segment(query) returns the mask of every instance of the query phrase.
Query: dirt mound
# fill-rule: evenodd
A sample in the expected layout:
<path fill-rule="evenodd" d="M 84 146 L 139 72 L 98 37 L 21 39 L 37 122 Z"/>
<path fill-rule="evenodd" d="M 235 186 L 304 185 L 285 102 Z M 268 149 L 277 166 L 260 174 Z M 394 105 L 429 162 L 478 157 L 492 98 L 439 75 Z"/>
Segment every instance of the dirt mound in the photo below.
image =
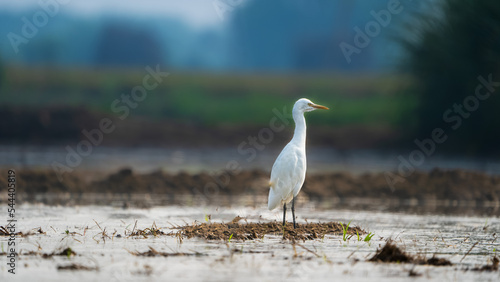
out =
<path fill-rule="evenodd" d="M 268 189 L 269 172 L 258 170 L 251 170 L 236 172 L 227 171 L 216 175 L 205 172 L 190 174 L 183 172 L 173 174 L 162 171 L 157 171 L 145 174 L 139 174 L 130 169 L 125 168 L 115 173 L 103 177 L 101 172 L 81 174 L 75 173 L 66 173 L 61 183 L 53 170 L 17 170 L 17 193 L 29 195 L 31 200 L 35 200 L 34 196 L 38 193 L 59 193 L 64 192 L 82 194 L 86 193 L 127 194 L 154 194 L 172 197 L 179 195 L 196 196 L 201 195 L 209 201 L 219 198 L 224 195 L 229 196 L 249 195 L 254 196 L 266 196 Z M 347 172 L 341 172 L 312 174 L 307 176 L 299 198 L 307 198 L 318 201 L 329 199 L 369 198 L 374 199 L 394 199 L 404 201 L 411 199 L 415 201 L 420 205 L 428 202 L 436 206 L 436 201 L 450 201 L 445 207 L 456 207 L 459 201 L 465 201 L 466 205 L 460 207 L 470 210 L 481 207 L 482 203 L 490 202 L 484 207 L 490 207 L 489 214 L 499 214 L 498 203 L 500 199 L 500 176 L 489 175 L 475 171 L 435 169 L 429 172 L 415 172 L 393 187 L 388 186 L 385 173 L 369 173 L 361 175 L 353 175 Z M 0 170 L 0 191 L 4 191 L 7 186 L 7 170 Z"/>
<path fill-rule="evenodd" d="M 322 223 L 317 223 L 297 224 L 296 229 L 293 228 L 293 224 L 289 223 L 283 227 L 281 223 L 276 222 L 260 223 L 239 223 L 234 221 L 230 223 L 204 223 L 179 227 L 181 236 L 188 238 L 196 237 L 211 240 L 250 240 L 263 238 L 266 235 L 276 235 L 283 236 L 283 239 L 294 240 L 310 240 L 322 238 L 326 235 L 343 235 L 343 230 L 341 224 L 336 222 Z M 367 233 L 358 227 L 348 227 L 347 234 L 352 235 Z"/>
<path fill-rule="evenodd" d="M 66 174 L 63 182 L 59 181 L 56 173 L 52 170 L 45 170 L 23 169 L 21 170 L 16 170 L 16 183 L 17 192 L 30 193 L 62 192 L 67 192 L 78 193 L 86 191 L 88 184 L 83 180 L 84 178 L 77 174 Z M 7 170 L 0 170 L 0 191 L 6 190 L 7 185 L 7 180 L 8 174 Z"/>
<path fill-rule="evenodd" d="M 392 240 L 388 240 L 382 249 L 377 250 L 376 254 L 371 258 L 367 261 L 377 262 L 381 262 L 392 263 L 390 262 L 399 263 L 412 263 L 425 265 L 444 266 L 448 266 L 453 264 L 449 260 L 442 258 L 433 257 L 429 259 L 422 258 L 417 256 L 412 256 L 406 253 L 394 244 Z"/>
<path fill-rule="evenodd" d="M 398 247 L 391 241 L 388 241 L 384 246 L 382 249 L 377 250 L 377 252 L 373 257 L 369 259 L 369 261 L 376 262 L 410 262 L 414 259 L 408 255 Z"/>
<path fill-rule="evenodd" d="M 110 175 L 106 178 L 100 181 L 96 181 L 90 184 L 87 191 L 94 192 L 145 193 L 176 194 L 189 194 L 204 193 L 207 188 L 213 193 L 227 195 L 255 194 L 264 191 L 265 186 L 261 184 L 267 185 L 268 174 L 260 170 L 244 171 L 237 174 L 227 172 L 223 175 L 211 175 L 205 172 L 194 174 L 189 174 L 185 172 L 181 172 L 177 174 L 171 174 L 166 172 L 158 171 L 147 174 L 134 174 L 131 169 L 123 169 L 118 172 Z M 225 179 L 228 179 L 227 184 Z"/>
<path fill-rule="evenodd" d="M 161 256 L 163 257 L 182 256 L 203 256 L 204 254 L 197 252 L 193 253 L 177 252 L 172 252 L 170 253 L 158 251 L 152 247 L 150 246 L 149 245 L 149 250 L 145 252 L 137 252 L 139 251 L 132 252 L 128 252 L 136 256 L 153 257 Z"/>
<path fill-rule="evenodd" d="M 343 172 L 329 174 L 315 175 L 307 177 L 303 189 L 311 197 L 316 197 L 335 196 L 340 198 L 357 196 L 379 198 L 394 197 L 402 199 L 414 198 L 421 199 L 425 198 L 467 200 L 477 200 L 498 201 L 500 198 L 500 177 L 488 175 L 483 173 L 458 169 L 450 170 L 445 170 L 436 168 L 428 172 L 424 172 L 418 171 L 407 177 L 402 179 L 391 188 L 388 184 L 385 173 L 369 173 L 356 176 L 349 173 Z"/>
<path fill-rule="evenodd" d="M 348 197 L 389 198 L 410 199 L 408 198 L 425 199 L 476 200 L 495 201 L 500 201 L 500 177 L 472 171 L 435 169 L 429 172 L 416 172 L 392 188 L 388 185 L 385 173 L 373 173 L 356 176 L 346 172 L 327 173 L 308 175 L 300 195 L 306 195 L 310 198 L 319 200 L 330 197 L 346 198 Z M 255 194 L 262 195 L 266 194 L 269 173 L 259 170 L 243 171 L 238 173 L 228 172 L 217 175 L 202 173 L 190 175 L 184 172 L 174 175 L 159 171 L 142 175 L 136 175 L 129 169 L 125 169 L 117 173 L 111 175 L 106 179 L 92 183 L 86 191 L 99 192 L 135 192 L 187 194 L 204 193 L 208 186 L 213 193 L 227 195 Z"/>
<path fill-rule="evenodd" d="M 406 263 L 410 263 L 430 265 L 440 266 L 453 265 L 449 260 L 442 258 L 433 257 L 429 259 L 424 258 L 416 256 L 412 256 L 406 253 L 402 250 L 390 239 L 381 249 L 377 250 L 376 254 L 367 261 L 376 262 L 385 262 Z"/>

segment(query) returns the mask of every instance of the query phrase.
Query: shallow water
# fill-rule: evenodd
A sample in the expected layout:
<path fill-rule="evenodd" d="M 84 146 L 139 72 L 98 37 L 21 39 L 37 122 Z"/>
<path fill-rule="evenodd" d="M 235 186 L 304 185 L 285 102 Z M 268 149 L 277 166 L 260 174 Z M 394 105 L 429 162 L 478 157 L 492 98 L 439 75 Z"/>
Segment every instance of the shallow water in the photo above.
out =
<path fill-rule="evenodd" d="M 185 239 L 181 242 L 174 236 L 127 237 L 137 223 L 136 229 L 149 228 L 154 222 L 164 233 L 177 232 L 172 226 L 205 221 L 208 214 L 214 222 L 227 222 L 238 215 L 249 221 L 281 220 L 281 211 L 268 211 L 265 206 L 250 207 L 188 206 L 172 206 L 143 209 L 102 206 L 83 206 L 69 207 L 23 204 L 17 208 L 18 230 L 24 232 L 40 227 L 47 233 L 16 238 L 19 253 L 15 275 L 8 274 L 5 262 L 0 265 L 0 280 L 5 281 L 24 281 L 35 280 L 66 281 L 70 280 L 89 281 L 155 281 L 159 280 L 178 281 L 307 281 L 312 280 L 393 281 L 414 280 L 408 275 L 411 269 L 422 275 L 419 279 L 442 280 L 464 280 L 499 281 L 500 272 L 476 272 L 465 269 L 487 264 L 500 244 L 496 238 L 500 232 L 500 218 L 494 218 L 428 215 L 427 216 L 373 211 L 318 209 L 311 205 L 301 205 L 297 210 L 298 222 L 336 221 L 348 222 L 376 234 L 370 242 L 357 241 L 356 235 L 344 243 L 341 236 L 327 236 L 323 239 L 302 242 L 294 248 L 290 242 L 282 240 L 279 235 L 267 235 L 261 240 L 238 242 L 206 241 L 198 239 Z M 455 265 L 442 267 L 407 264 L 386 264 L 366 262 L 384 244 L 388 238 L 393 238 L 398 246 L 403 247 L 408 253 L 449 259 Z M 146 252 L 150 247 L 163 252 L 200 253 L 204 256 L 138 257 L 129 252 Z M 33 255 L 22 255 L 26 252 L 38 250 L 42 253 L 48 253 L 70 247 L 78 254 L 70 258 L 59 256 L 46 259 Z M 91 267 L 98 266 L 99 271 L 58 271 L 57 266 L 76 263 Z M 121 237 L 102 238 L 103 229 L 109 235 L 119 233 Z M 7 238 L 0 238 L 2 246 L 6 248 Z M 242 252 L 232 252 L 233 248 Z"/>
<path fill-rule="evenodd" d="M 75 167 L 76 171 L 84 171 L 89 170 L 106 172 L 115 171 L 123 167 L 129 167 L 139 172 L 149 172 L 160 168 L 166 171 L 174 172 L 183 171 L 195 172 L 204 171 L 217 171 L 225 168 L 229 162 L 236 161 L 242 169 L 253 169 L 257 168 L 269 171 L 276 158 L 280 152 L 281 148 L 265 148 L 261 151 L 255 150 L 255 155 L 245 154 L 239 154 L 236 143 L 233 148 L 166 148 L 142 147 L 108 147 L 102 146 L 93 148 L 91 154 L 82 158 L 81 164 Z M 312 147 L 307 149 L 308 161 L 308 172 L 348 171 L 353 173 L 395 171 L 401 163 L 398 158 L 400 155 L 407 160 L 410 151 L 390 152 L 370 150 L 338 150 L 331 148 L 316 148 Z M 0 146 L 0 168 L 52 168 L 51 164 L 55 161 L 65 164 L 65 160 L 68 153 L 64 146 L 5 146 Z M 436 167 L 444 169 L 463 169 L 480 171 L 491 174 L 500 174 L 500 162 L 496 159 L 470 159 L 447 157 L 436 154 L 426 158 L 424 162 L 415 168 L 426 171 Z"/>

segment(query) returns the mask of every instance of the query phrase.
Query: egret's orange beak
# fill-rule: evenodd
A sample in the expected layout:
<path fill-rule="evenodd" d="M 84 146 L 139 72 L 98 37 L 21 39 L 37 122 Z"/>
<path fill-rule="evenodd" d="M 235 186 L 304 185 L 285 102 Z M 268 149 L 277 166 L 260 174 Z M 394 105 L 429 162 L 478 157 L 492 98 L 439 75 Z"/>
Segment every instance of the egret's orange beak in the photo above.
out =
<path fill-rule="evenodd" d="M 312 108 L 320 109 L 329 110 L 329 108 L 324 106 L 315 104 L 311 104 L 310 106 L 314 107 Z"/>

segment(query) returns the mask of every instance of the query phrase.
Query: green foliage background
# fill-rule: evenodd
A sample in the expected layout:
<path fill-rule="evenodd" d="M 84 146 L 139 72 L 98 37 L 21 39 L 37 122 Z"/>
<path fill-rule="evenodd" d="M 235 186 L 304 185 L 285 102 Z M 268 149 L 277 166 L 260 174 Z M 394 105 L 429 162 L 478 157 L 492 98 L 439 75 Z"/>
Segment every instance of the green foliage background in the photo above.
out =
<path fill-rule="evenodd" d="M 417 109 L 417 135 L 423 137 L 429 137 L 433 128 L 440 127 L 445 128 L 450 137 L 446 144 L 446 149 L 462 154 L 487 154 L 499 150 L 500 136 L 497 132 L 500 127 L 500 116 L 498 111 L 500 107 L 499 89 L 486 100 L 481 102 L 478 109 L 470 113 L 470 117 L 462 120 L 462 125 L 456 129 L 449 128 L 455 123 L 446 123 L 443 119 L 443 115 L 447 109 L 452 109 L 454 104 L 462 104 L 467 96 L 474 95 L 476 87 L 479 83 L 478 76 L 486 78 L 491 75 L 493 81 L 500 82 L 500 1 L 494 0 L 443 0 L 441 10 L 434 15 L 416 15 L 408 27 L 408 36 L 402 40 L 408 52 L 408 60 L 403 62 L 404 68 L 409 70 L 417 82 L 415 91 L 419 94 L 419 103 Z"/>
<path fill-rule="evenodd" d="M 399 127 L 407 127 L 408 123 L 415 123 L 415 120 L 406 114 L 415 108 L 417 100 L 415 94 L 408 94 L 412 82 L 408 77 L 380 76 L 358 76 L 326 75 L 322 76 L 276 75 L 249 76 L 245 75 L 217 75 L 172 73 L 157 88 L 149 92 L 147 97 L 136 109 L 132 109 L 132 114 L 154 119 L 188 120 L 205 126 L 246 124 L 262 126 L 267 125 L 272 117 L 274 108 L 281 109 L 286 106 L 290 112 L 295 100 L 302 97 L 307 97 L 319 104 L 325 105 L 333 109 L 326 114 L 308 116 L 308 123 L 315 125 L 348 126 L 357 125 Z M 114 114 L 111 110 L 111 103 L 123 94 L 128 95 L 133 87 L 141 84 L 146 71 L 108 71 L 58 70 L 10 68 L 0 99 L 0 105 L 13 105 L 33 107 L 62 106 L 79 106 L 88 107 L 92 110 Z"/>

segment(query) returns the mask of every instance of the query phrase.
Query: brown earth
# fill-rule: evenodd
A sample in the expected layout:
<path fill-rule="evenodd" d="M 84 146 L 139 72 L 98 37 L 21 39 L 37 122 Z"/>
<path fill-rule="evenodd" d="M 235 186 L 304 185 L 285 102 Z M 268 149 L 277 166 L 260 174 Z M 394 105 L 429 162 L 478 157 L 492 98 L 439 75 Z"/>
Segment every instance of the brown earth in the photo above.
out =
<path fill-rule="evenodd" d="M 90 174 L 65 173 L 63 182 L 59 181 L 55 172 L 51 170 L 32 170 L 28 169 L 16 170 L 17 188 L 17 193 L 57 193 L 61 192 L 78 193 L 146 193 L 168 195 L 190 195 L 203 194 L 210 198 L 210 195 L 267 195 L 269 173 L 261 170 L 254 170 L 242 171 L 238 173 L 228 172 L 214 176 L 205 172 L 194 174 L 182 172 L 175 174 L 159 171 L 143 174 L 134 173 L 131 169 L 126 168 L 95 180 Z M 347 198 L 351 197 L 368 198 L 379 198 L 452 200 L 499 201 L 500 197 L 500 176 L 491 175 L 473 171 L 435 169 L 429 172 L 416 172 L 401 181 L 391 188 L 386 180 L 386 173 L 368 173 L 360 175 L 354 175 L 347 172 L 341 172 L 313 174 L 307 176 L 300 195 L 314 200 L 319 200 L 327 198 Z M 0 170 L 0 191 L 5 191 L 7 186 L 7 170 Z"/>
<path fill-rule="evenodd" d="M 392 263 L 390 262 L 399 263 L 412 263 L 424 265 L 445 266 L 449 266 L 453 264 L 449 260 L 442 258 L 433 257 L 429 259 L 424 258 L 419 256 L 413 256 L 406 253 L 397 246 L 392 240 L 388 240 L 385 245 L 381 249 L 377 250 L 376 254 L 367 261 L 377 262 Z"/>

